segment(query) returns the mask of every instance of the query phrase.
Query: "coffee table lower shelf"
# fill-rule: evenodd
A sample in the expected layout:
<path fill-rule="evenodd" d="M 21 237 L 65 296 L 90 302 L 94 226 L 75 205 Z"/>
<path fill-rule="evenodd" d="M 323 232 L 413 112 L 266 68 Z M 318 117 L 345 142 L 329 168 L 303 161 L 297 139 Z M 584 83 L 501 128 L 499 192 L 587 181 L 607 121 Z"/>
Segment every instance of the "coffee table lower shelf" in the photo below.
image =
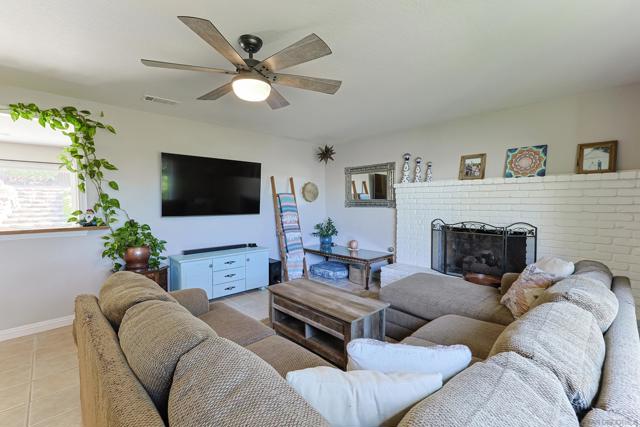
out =
<path fill-rule="evenodd" d="M 272 327 L 277 333 L 286 337 L 330 361 L 340 367 L 345 368 L 347 363 L 345 355 L 345 345 L 344 337 L 335 336 L 313 325 L 280 310 L 278 306 L 274 304 L 273 309 L 274 316 L 272 322 Z"/>

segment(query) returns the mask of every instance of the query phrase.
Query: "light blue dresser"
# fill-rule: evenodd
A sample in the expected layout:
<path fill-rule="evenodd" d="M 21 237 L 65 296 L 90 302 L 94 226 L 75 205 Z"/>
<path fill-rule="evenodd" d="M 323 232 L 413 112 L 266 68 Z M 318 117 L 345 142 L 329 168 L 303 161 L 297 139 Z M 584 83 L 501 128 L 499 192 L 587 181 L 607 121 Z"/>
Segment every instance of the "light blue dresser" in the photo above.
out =
<path fill-rule="evenodd" d="M 268 286 L 268 249 L 263 247 L 248 247 L 195 254 L 170 256 L 170 290 L 174 290 L 194 288 L 200 288 L 205 290 L 209 299 L 217 298 L 257 288 Z"/>

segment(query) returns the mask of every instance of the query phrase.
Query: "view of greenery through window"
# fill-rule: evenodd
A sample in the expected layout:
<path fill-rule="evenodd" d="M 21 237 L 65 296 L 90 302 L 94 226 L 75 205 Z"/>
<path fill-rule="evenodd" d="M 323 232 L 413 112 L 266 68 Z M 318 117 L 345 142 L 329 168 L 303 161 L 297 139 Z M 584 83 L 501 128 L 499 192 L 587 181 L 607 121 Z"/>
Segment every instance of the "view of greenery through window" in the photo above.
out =
<path fill-rule="evenodd" d="M 1 160 L 0 165 L 0 230 L 40 229 L 74 225 L 67 222 L 70 213 L 78 208 L 78 194 L 74 176 L 64 168 L 60 168 L 60 164 Z"/>

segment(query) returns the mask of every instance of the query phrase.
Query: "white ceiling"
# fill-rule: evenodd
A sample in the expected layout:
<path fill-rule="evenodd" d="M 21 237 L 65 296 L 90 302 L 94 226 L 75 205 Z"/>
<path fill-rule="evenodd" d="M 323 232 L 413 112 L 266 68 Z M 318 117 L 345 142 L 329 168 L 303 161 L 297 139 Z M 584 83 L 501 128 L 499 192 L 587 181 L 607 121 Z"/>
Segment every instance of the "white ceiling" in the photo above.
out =
<path fill-rule="evenodd" d="M 275 1 L 149 0 L 31 0 L 3 2 L 0 18 L 0 81 L 46 91 L 107 103 L 317 142 L 341 142 L 465 115 L 529 103 L 546 98 L 598 88 L 640 81 L 640 0 L 279 0 Z M 176 19 L 177 14 L 209 18 L 232 43 L 243 33 L 257 33 L 266 43 L 256 58 L 264 58 L 314 31 L 334 50 L 332 55 L 286 70 L 290 73 L 343 80 L 342 88 L 333 96 L 282 87 L 280 91 L 292 105 L 272 112 L 265 103 L 251 104 L 228 95 L 217 101 L 196 101 L 195 98 L 227 82 L 229 76 L 148 68 L 141 65 L 139 59 L 144 58 L 228 68 L 227 61 Z M 140 100 L 144 93 L 181 101 L 179 106 L 155 105 Z"/>

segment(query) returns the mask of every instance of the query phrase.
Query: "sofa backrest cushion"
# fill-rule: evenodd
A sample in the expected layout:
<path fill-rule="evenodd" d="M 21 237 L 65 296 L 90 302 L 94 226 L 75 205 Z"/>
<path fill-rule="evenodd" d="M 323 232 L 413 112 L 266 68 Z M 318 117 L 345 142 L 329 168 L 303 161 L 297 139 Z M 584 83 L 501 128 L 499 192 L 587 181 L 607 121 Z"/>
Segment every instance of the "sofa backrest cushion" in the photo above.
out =
<path fill-rule="evenodd" d="M 529 359 L 539 366 L 547 369 L 555 375 L 563 386 L 566 396 L 579 414 L 590 407 L 598 391 L 601 372 L 605 354 L 605 343 L 601 332 L 593 316 L 588 312 L 572 304 L 565 302 L 554 302 L 540 305 L 531 310 L 518 320 L 507 327 L 494 343 L 490 356 L 504 352 L 514 352 Z"/>
<path fill-rule="evenodd" d="M 600 329 L 603 333 L 608 329 L 618 313 L 618 300 L 612 291 L 601 282 L 583 275 L 573 275 L 555 284 L 549 288 L 532 303 L 531 308 L 548 302 L 554 302 L 565 301 L 577 306 L 591 313 L 594 317 Z"/>
<path fill-rule="evenodd" d="M 640 339 L 638 333 L 636 313 L 636 306 L 628 277 L 616 277 L 613 282 L 612 289 L 619 301 L 618 315 L 604 337 L 607 349 L 603 370 L 600 390 L 595 409 L 588 413 L 582 423 L 586 426 L 616 425 L 621 426 L 640 426 Z"/>
<path fill-rule="evenodd" d="M 575 269 L 573 274 L 587 277 L 599 281 L 609 289 L 611 288 L 613 275 L 608 266 L 600 262 L 591 260 L 581 260 L 575 264 Z"/>
<path fill-rule="evenodd" d="M 105 281 L 100 290 L 99 295 L 99 304 L 102 311 L 105 316 L 117 331 L 127 310 L 138 303 L 151 300 L 166 301 L 177 303 L 175 299 L 161 288 L 152 280 L 137 273 L 123 271 L 114 273 Z"/>
<path fill-rule="evenodd" d="M 165 427 L 163 420 L 146 391 L 132 371 L 121 349 L 117 336 L 110 323 L 100 309 L 97 298 L 92 295 L 79 295 L 75 301 L 74 335 L 77 342 L 83 425 L 95 427 L 109 426 L 114 427 L 132 426 Z"/>
<path fill-rule="evenodd" d="M 175 371 L 169 397 L 168 412 L 168 419 L 170 427 L 241 427 L 250 426 L 273 427 L 328 427 L 327 421 L 287 384 L 285 380 L 267 363 L 250 351 L 224 338 L 217 337 L 206 340 L 181 357 Z"/>
<path fill-rule="evenodd" d="M 470 427 L 503 426 L 518 427 L 559 426 L 578 426 L 578 419 L 564 393 L 562 386 L 548 370 L 513 352 L 497 354 L 484 362 L 476 363 L 453 378 L 441 389 L 414 406 L 402 420 L 398 427 L 439 427 L 443 426 Z"/>
<path fill-rule="evenodd" d="M 162 415 L 166 416 L 167 403 L 172 379 L 177 364 L 181 356 L 208 338 L 218 336 L 206 323 L 195 317 L 186 309 L 180 305 L 169 302 L 152 300 L 140 303 L 130 308 L 124 316 L 118 335 L 120 340 L 121 347 L 131 367 Z"/>

